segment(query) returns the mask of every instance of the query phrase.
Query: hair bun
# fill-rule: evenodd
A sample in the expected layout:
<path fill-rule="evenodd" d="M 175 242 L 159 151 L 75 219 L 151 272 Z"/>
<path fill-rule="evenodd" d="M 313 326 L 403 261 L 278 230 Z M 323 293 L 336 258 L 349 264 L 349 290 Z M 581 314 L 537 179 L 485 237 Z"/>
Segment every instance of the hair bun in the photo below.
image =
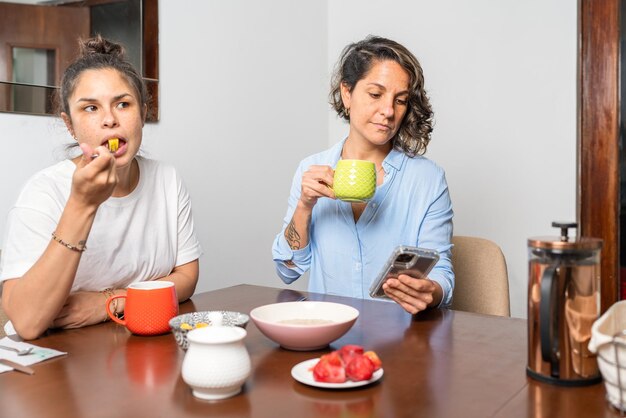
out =
<path fill-rule="evenodd" d="M 93 54 L 99 54 L 110 55 L 124 60 L 125 50 L 123 46 L 105 39 L 99 35 L 96 36 L 85 40 L 80 40 L 80 55 L 84 57 Z"/>

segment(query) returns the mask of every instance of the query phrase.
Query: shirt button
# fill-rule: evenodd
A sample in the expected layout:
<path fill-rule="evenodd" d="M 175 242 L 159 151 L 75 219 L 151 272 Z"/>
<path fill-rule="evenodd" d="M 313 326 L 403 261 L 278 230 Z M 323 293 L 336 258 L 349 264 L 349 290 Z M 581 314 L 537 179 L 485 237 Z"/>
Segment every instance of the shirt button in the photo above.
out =
<path fill-rule="evenodd" d="M 354 268 L 356 272 L 360 272 L 361 271 L 361 267 L 362 267 L 361 263 L 358 263 L 358 262 L 354 264 Z"/>

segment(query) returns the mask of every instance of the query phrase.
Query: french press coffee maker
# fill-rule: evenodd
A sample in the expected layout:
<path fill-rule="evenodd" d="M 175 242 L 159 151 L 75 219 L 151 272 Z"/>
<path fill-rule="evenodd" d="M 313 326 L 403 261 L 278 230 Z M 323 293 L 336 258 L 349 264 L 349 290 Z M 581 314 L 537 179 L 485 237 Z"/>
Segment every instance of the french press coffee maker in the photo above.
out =
<path fill-rule="evenodd" d="M 569 228 L 577 228 L 577 223 L 563 223 L 553 222 L 552 226 L 561 229 L 560 237 L 537 237 L 528 239 L 529 269 L 528 294 L 528 357 L 527 374 L 534 379 L 549 383 L 566 386 L 582 386 L 600 382 L 601 378 L 595 355 L 588 350 L 592 324 L 600 315 L 600 264 L 602 240 L 595 238 L 570 238 L 568 232 Z"/>

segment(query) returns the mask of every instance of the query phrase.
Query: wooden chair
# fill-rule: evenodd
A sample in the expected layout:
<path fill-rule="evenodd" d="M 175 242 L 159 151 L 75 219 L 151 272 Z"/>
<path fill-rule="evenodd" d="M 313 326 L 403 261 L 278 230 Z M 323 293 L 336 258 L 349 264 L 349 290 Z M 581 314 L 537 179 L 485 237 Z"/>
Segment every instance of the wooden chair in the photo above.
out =
<path fill-rule="evenodd" d="M 510 316 L 509 287 L 506 260 L 499 246 L 490 240 L 476 237 L 464 236 L 453 236 L 452 263 L 455 274 L 456 281 L 451 309 L 470 312 L 502 316 Z"/>

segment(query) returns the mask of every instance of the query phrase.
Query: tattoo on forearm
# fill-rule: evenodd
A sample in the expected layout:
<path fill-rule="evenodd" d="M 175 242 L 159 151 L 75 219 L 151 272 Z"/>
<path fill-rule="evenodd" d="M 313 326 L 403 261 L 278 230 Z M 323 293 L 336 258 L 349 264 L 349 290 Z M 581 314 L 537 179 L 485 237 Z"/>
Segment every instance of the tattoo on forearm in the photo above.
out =
<path fill-rule="evenodd" d="M 285 231 L 285 237 L 289 245 L 292 250 L 297 250 L 301 248 L 301 238 L 295 227 L 294 220 L 293 222 L 293 218 L 288 225 Z"/>

